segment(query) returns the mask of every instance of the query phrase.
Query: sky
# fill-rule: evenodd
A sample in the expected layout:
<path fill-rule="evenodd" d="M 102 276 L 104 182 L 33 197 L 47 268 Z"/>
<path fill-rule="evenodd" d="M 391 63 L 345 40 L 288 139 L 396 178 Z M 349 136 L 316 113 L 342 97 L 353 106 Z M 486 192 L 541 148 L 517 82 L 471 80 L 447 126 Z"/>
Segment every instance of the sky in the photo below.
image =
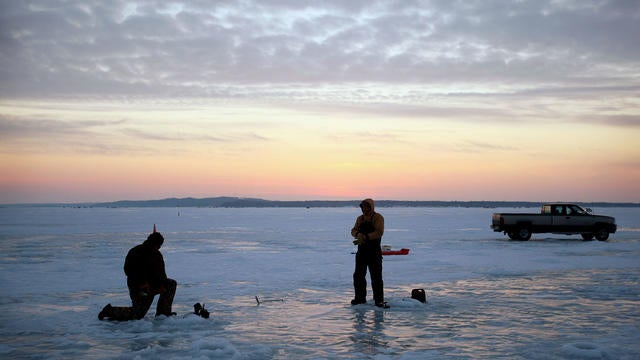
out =
<path fill-rule="evenodd" d="M 188 197 L 233 196 L 282 200 L 349 199 L 577 201 L 640 202 L 640 2 L 635 0 L 434 1 L 308 0 L 236 1 L 20 1 L 0 0 L 0 203 L 90 202 Z"/>

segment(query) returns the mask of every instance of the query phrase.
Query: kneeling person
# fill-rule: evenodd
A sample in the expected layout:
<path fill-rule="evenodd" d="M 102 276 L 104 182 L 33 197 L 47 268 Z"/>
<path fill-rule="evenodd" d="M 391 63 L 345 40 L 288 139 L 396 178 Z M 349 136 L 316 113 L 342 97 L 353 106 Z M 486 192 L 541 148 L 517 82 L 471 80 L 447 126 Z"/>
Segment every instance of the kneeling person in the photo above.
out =
<path fill-rule="evenodd" d="M 156 316 L 163 315 L 170 316 L 176 314 L 171 311 L 177 284 L 175 280 L 167 278 L 163 256 L 159 250 L 164 242 L 164 237 L 154 228 L 154 232 L 148 236 L 147 240 L 131 249 L 126 256 L 124 267 L 124 271 L 127 276 L 127 283 L 132 303 L 132 307 L 115 307 L 110 304 L 106 305 L 98 315 L 99 320 L 106 319 L 123 321 L 128 320 L 141 319 L 145 316 L 152 304 L 155 295 L 160 295 L 157 303 Z"/>

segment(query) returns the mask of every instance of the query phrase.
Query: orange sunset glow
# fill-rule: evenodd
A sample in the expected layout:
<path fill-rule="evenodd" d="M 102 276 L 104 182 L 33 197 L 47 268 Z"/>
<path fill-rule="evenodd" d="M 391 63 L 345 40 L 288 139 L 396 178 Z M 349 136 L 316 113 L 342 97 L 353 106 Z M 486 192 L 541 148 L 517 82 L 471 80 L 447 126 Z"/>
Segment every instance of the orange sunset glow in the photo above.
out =
<path fill-rule="evenodd" d="M 638 30 L 637 16 L 598 3 L 514 2 L 508 7 L 488 9 L 493 5 L 481 2 L 458 8 L 433 3 L 367 6 L 309 4 L 305 6 L 257 4 L 252 12 L 237 3 L 204 5 L 182 2 L 150 7 L 134 1 L 114 3 L 109 12 L 85 2 L 45 3 L 3 3 L 2 22 L 0 102 L 0 203 L 88 202 L 173 197 L 241 196 L 281 200 L 378 198 L 405 200 L 488 200 L 640 202 L 640 64 L 636 36 L 628 31 L 629 26 Z M 536 31 L 523 31 L 514 16 L 536 26 Z M 589 25 L 596 20 L 606 32 Z"/>

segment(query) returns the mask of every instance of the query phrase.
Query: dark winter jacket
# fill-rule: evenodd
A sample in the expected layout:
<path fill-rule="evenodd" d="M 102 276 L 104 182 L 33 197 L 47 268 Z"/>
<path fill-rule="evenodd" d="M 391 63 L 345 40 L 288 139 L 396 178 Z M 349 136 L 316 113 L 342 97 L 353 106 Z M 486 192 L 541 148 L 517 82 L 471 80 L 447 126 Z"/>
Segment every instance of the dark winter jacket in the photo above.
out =
<path fill-rule="evenodd" d="M 369 216 L 363 214 L 358 217 L 351 231 L 351 235 L 355 237 L 359 233 L 364 233 L 367 239 L 363 245 L 367 247 L 372 247 L 379 248 L 380 246 L 381 239 L 384 233 L 384 217 L 380 214 L 375 212 L 374 200 L 370 199 L 365 199 L 364 202 L 367 202 L 371 208 L 372 214 Z"/>
<path fill-rule="evenodd" d="M 126 256 L 124 267 L 124 271 L 127 276 L 127 283 L 130 288 L 138 288 L 146 283 L 148 283 L 152 290 L 157 290 L 163 287 L 167 279 L 163 257 L 160 251 L 148 241 L 131 249 Z"/>

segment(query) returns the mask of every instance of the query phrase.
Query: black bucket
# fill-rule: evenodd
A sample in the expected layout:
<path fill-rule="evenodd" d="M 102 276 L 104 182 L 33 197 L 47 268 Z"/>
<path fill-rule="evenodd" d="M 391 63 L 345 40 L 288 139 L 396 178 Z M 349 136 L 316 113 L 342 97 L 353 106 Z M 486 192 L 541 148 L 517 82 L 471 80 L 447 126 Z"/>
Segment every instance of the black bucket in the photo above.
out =
<path fill-rule="evenodd" d="M 423 303 L 426 303 L 426 297 L 425 290 L 423 289 L 413 289 L 411 293 L 411 298 L 414 299 L 415 299 Z"/>

